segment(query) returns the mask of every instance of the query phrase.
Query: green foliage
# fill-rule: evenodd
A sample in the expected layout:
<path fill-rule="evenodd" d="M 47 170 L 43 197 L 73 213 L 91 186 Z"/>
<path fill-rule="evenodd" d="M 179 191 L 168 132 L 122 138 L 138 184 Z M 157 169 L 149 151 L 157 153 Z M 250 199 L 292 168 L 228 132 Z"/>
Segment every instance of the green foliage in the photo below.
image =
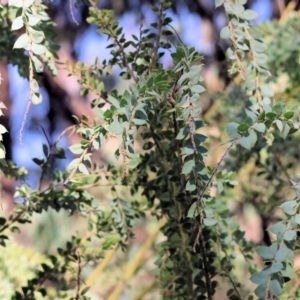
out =
<path fill-rule="evenodd" d="M 1 24 L 7 26 L 3 26 L 5 38 L 4 42 L 3 40 L 5 52 L 0 54 L 7 57 L 9 62 L 18 65 L 20 74 L 29 79 L 30 89 L 29 100 L 22 124 L 20 131 L 20 142 L 22 146 L 22 138 L 23 130 L 31 103 L 38 104 L 42 102 L 42 95 L 39 90 L 38 78 L 34 74 L 43 72 L 44 68 L 43 61 L 54 76 L 57 72 L 54 60 L 58 58 L 55 52 L 58 48 L 52 42 L 55 35 L 52 29 L 53 24 L 46 12 L 46 6 L 42 4 L 32 0 L 25 1 L 21 0 L 10 0 L 7 5 L 0 7 L 1 19 Z M 12 49 L 17 49 L 17 52 L 11 51 L 10 45 L 7 45 L 7 38 L 11 41 L 15 40 Z M 25 31 L 24 33 L 15 35 L 9 31 Z M 28 52 L 28 58 L 26 63 L 26 57 L 22 54 L 24 50 Z M 29 73 L 26 72 L 29 68 Z"/>
<path fill-rule="evenodd" d="M 228 24 L 220 32 L 221 38 L 232 42 L 226 53 L 229 63 L 229 74 L 239 76 L 243 82 L 222 93 L 230 102 L 219 110 L 224 116 L 218 127 L 227 147 L 214 167 L 208 166 L 206 158 L 212 153 L 209 134 L 205 135 L 205 125 L 200 99 L 206 91 L 201 73 L 203 59 L 194 48 L 184 46 L 170 25 L 172 21 L 166 14 L 172 3 L 165 1 L 152 8 L 158 19 L 148 28 L 140 27 L 139 35 L 128 40 L 111 11 L 99 9 L 92 0 L 87 21 L 97 27 L 100 34 L 106 35 L 111 42 L 111 59 L 96 62 L 91 66 L 79 63 L 73 66 L 66 62 L 65 67 L 69 74 L 78 76 L 82 95 L 93 94 L 97 96 L 91 103 L 97 115 L 94 121 L 84 114 L 80 120 L 75 116 L 77 125 L 67 129 L 53 145 L 42 145 L 44 157 L 32 159 L 42 170 L 37 190 L 23 183 L 16 189 L 15 197 L 23 198 L 23 203 L 16 204 L 15 213 L 7 218 L 0 218 L 0 245 L 9 247 L 10 232 L 20 232 L 22 224 L 31 222 L 34 215 L 51 210 L 65 211 L 71 216 L 78 215 L 84 217 L 91 235 L 84 239 L 80 234 L 73 236 L 54 254 L 47 254 L 37 271 L 24 283 L 15 283 L 15 291 L 11 299 L 36 299 L 49 295 L 49 283 L 56 287 L 53 298 L 89 299 L 87 287 L 81 280 L 82 265 L 94 260 L 107 257 L 108 253 L 119 247 L 127 252 L 128 239 L 134 237 L 132 228 L 137 220 L 145 217 L 147 212 L 166 222 L 161 230 L 166 238 L 158 246 L 154 272 L 162 299 L 214 299 L 222 283 L 216 281 L 219 276 L 225 279 L 228 299 L 253 299 L 253 293 L 238 278 L 235 268 L 242 261 L 252 282 L 256 284 L 255 295 L 260 299 L 278 299 L 289 294 L 286 283 L 294 277 L 294 254 L 297 248 L 300 220 L 298 183 L 292 182 L 298 196 L 292 201 L 282 202 L 282 195 L 273 189 L 275 185 L 279 190 L 285 183 L 268 169 L 276 159 L 289 181 L 289 175 L 282 165 L 278 153 L 284 153 L 284 142 L 293 144 L 292 156 L 296 157 L 297 148 L 292 135 L 299 130 L 299 106 L 274 98 L 270 75 L 274 68 L 276 77 L 290 69 L 280 59 L 272 66 L 277 54 L 272 43 L 267 46 L 263 35 L 257 28 L 253 29 L 250 22 L 258 16 L 255 12 L 244 7 L 246 0 L 215 0 L 216 7 L 223 6 L 228 18 Z M 0 43 L 6 45 L 0 56 L 19 66 L 19 72 L 30 80 L 30 101 L 37 104 L 42 101 L 36 74 L 43 71 L 43 61 L 55 75 L 53 59 L 57 57 L 52 43 L 51 22 L 45 11 L 46 7 L 32 0 L 22 1 L 15 0 L 0 8 L 4 35 L 14 40 L 13 46 L 0 38 Z M 238 182 L 244 188 L 245 204 L 253 198 L 270 198 L 254 205 L 265 214 L 278 205 L 286 215 L 285 219 L 273 220 L 268 230 L 276 237 L 269 245 L 256 247 L 264 265 L 262 270 L 253 263 L 254 245 L 247 240 L 230 208 L 229 199 L 234 197 L 230 189 L 238 188 Z M 55 160 L 65 159 L 65 150 L 57 145 L 62 137 L 70 129 L 81 135 L 81 142 L 68 147 L 75 157 L 68 166 L 66 172 L 53 172 L 51 166 Z M 131 82 L 129 86 L 122 94 L 115 90 L 107 93 L 102 79 L 111 75 L 113 66 L 121 68 L 120 77 Z M 92 153 L 101 150 L 112 138 L 118 141 L 114 162 L 100 167 L 92 158 Z M 22 180 L 27 172 L 5 161 L 5 150 L 1 141 L 6 129 L 0 124 L 0 161 L 4 174 Z M 253 184 L 251 173 L 244 183 L 238 177 L 253 158 L 262 170 L 254 174 L 259 180 L 267 183 L 263 192 Z M 96 195 L 87 190 L 98 186 L 103 179 L 109 183 L 108 201 L 99 206 Z M 163 69 L 160 59 L 169 50 L 174 64 L 171 69 Z M 76 290 L 72 290 L 65 276 L 70 269 L 75 276 Z M 284 35 L 281 29 L 268 25 L 273 34 Z M 8 55 L 8 47 L 28 51 L 28 57 L 18 50 Z M 51 171 L 50 184 L 43 189 L 49 169 Z M 295 86 L 296 72 L 291 77 L 291 87 Z M 92 238 L 97 239 L 100 245 L 94 247 Z M 18 30 L 24 30 L 17 37 L 12 34 Z M 137 139 L 141 140 L 142 151 L 136 144 Z M 172 52 L 172 43 L 176 46 Z"/>
<path fill-rule="evenodd" d="M 283 286 L 287 278 L 291 278 L 296 275 L 293 268 L 294 262 L 295 245 L 297 234 L 297 227 L 300 221 L 299 216 L 299 188 L 297 188 L 298 197 L 294 200 L 285 202 L 279 206 L 288 217 L 288 218 L 272 225 L 268 230 L 274 234 L 277 240 L 273 242 L 271 246 L 262 246 L 257 248 L 257 253 L 264 259 L 265 267 L 262 271 L 254 273 L 250 278 L 252 282 L 258 285 L 254 293 L 261 299 L 264 299 L 268 292 L 277 297 L 283 293 Z"/>

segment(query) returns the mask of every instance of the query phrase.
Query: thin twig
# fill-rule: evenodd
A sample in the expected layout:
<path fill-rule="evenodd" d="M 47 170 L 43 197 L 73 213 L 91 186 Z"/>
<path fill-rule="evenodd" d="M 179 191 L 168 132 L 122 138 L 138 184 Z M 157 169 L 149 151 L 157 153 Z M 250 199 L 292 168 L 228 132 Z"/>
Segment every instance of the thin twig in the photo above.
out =
<path fill-rule="evenodd" d="M 25 125 L 28 115 L 31 105 L 31 97 L 30 97 L 27 103 L 26 109 L 24 114 L 20 130 L 19 135 L 19 139 L 21 147 L 24 148 L 23 142 L 22 140 L 23 136 L 23 132 Z"/>
<path fill-rule="evenodd" d="M 244 69 L 244 67 L 242 62 L 239 57 L 237 53 L 238 48 L 237 45 L 237 41 L 234 34 L 234 27 L 231 21 L 231 19 L 228 24 L 228 26 L 230 33 L 230 40 L 232 41 L 234 48 L 234 52 L 233 54 L 238 67 L 239 73 L 243 81 L 245 80 Z M 226 1 L 228 5 L 232 5 L 231 4 Z"/>
<path fill-rule="evenodd" d="M 114 46 L 119 52 L 120 54 L 120 58 L 127 70 L 127 71 L 131 76 L 135 83 L 138 83 L 138 79 L 135 74 L 133 70 L 130 66 L 127 59 L 125 51 L 122 45 L 118 39 L 119 38 L 115 37 L 114 33 L 111 29 L 108 24 L 102 24 L 103 27 L 109 32 L 108 36 L 112 39 Z M 93 7 L 99 18 L 102 20 L 101 14 L 100 16 L 98 13 L 98 11 L 96 6 L 93 0 L 89 0 L 90 3 Z"/>
<path fill-rule="evenodd" d="M 79 26 L 79 24 L 76 19 L 73 12 L 72 0 L 69 0 L 69 6 L 71 17 L 74 23 Z"/>
<path fill-rule="evenodd" d="M 209 179 L 205 185 L 197 201 L 199 203 L 202 199 L 207 189 L 211 183 L 222 162 L 223 162 L 225 158 L 234 145 L 236 144 L 239 139 L 240 138 L 237 138 L 233 140 L 230 145 L 226 150 L 222 156 L 220 160 L 217 164 L 211 175 Z"/>
<path fill-rule="evenodd" d="M 42 130 L 46 139 L 48 143 L 49 148 L 51 148 L 51 144 L 49 139 L 44 128 L 38 123 L 36 123 Z"/>
<path fill-rule="evenodd" d="M 239 139 L 240 138 L 237 138 L 233 140 L 230 145 L 224 153 L 220 160 L 213 171 L 209 179 L 203 188 L 202 191 L 199 196 L 196 207 L 194 212 L 193 216 L 194 220 L 196 216 L 196 212 L 199 211 L 200 205 L 203 197 L 206 192 L 207 189 L 210 185 L 212 181 L 220 166 L 229 152 Z M 198 229 L 197 237 L 194 242 L 193 249 L 195 249 L 200 235 L 199 231 L 201 231 L 201 226 L 199 226 Z M 201 213 L 200 216 L 200 225 L 202 221 Z"/>
<path fill-rule="evenodd" d="M 75 173 L 77 170 L 79 166 L 82 162 L 84 158 L 87 153 L 90 146 L 93 142 L 97 136 L 98 135 L 94 135 L 94 137 L 93 135 L 89 142 L 89 146 L 87 146 L 85 150 L 82 153 L 78 160 L 78 161 L 72 171 L 68 177 L 61 185 L 65 185 L 70 181 L 72 177 Z"/>
<path fill-rule="evenodd" d="M 221 261 L 219 257 L 218 258 L 218 259 L 220 263 L 220 265 L 222 269 L 226 274 L 226 275 L 231 283 L 232 286 L 235 292 L 237 297 L 241 300 L 243 299 L 240 294 L 235 283 L 230 274 L 230 272 L 229 272 Z M 220 242 L 222 249 L 223 253 L 224 252 L 227 259 L 227 261 L 228 259 L 229 261 L 228 256 L 226 249 L 225 250 L 223 246 L 222 248 L 222 243 Z"/>
<path fill-rule="evenodd" d="M 75 128 L 76 126 L 77 125 L 72 125 L 68 127 L 63 131 L 62 132 L 57 138 L 52 146 L 52 147 L 56 147 L 56 146 L 58 143 L 66 133 L 70 130 Z"/>
<path fill-rule="evenodd" d="M 162 32 L 163 25 L 162 22 L 163 6 L 161 6 L 158 17 L 159 19 L 159 21 L 157 31 L 158 31 L 156 36 L 155 45 L 151 54 L 151 61 L 149 65 L 149 71 L 151 71 L 154 63 L 157 61 L 157 55 L 159 48 L 159 44 Z"/>
<path fill-rule="evenodd" d="M 13 218 L 8 222 L 1 228 L 0 229 L 0 233 L 2 232 L 10 226 L 15 222 L 20 219 L 25 212 L 25 210 L 24 210 L 20 212 Z"/>
<path fill-rule="evenodd" d="M 111 104 L 111 102 L 107 99 L 102 98 L 101 93 L 101 91 L 90 84 L 86 78 L 82 77 L 81 73 L 75 66 L 71 66 L 70 64 L 70 67 L 66 66 L 65 68 L 62 68 L 62 70 L 66 70 L 71 74 L 74 76 L 77 76 L 79 81 L 80 85 L 86 85 L 84 86 L 88 88 L 90 94 L 93 93 L 95 93 L 99 98 L 99 100 L 101 100 L 107 103 Z M 81 70 L 85 71 L 85 73 L 93 71 L 92 70 L 92 66 L 88 67 L 90 68 L 82 68 Z M 95 68 L 97 67 L 96 65 Z M 99 68 L 101 69 L 100 66 Z"/>
<path fill-rule="evenodd" d="M 137 59 L 141 48 L 142 40 L 142 23 L 140 24 L 139 35 L 139 39 L 138 48 L 136 50 L 135 56 L 133 60 L 133 62 L 136 62 Z"/>
<path fill-rule="evenodd" d="M 28 115 L 31 105 L 32 101 L 31 100 L 33 95 L 33 91 L 31 87 L 30 88 L 30 95 L 28 101 L 23 118 L 21 126 L 19 133 L 19 138 L 20 144 L 23 149 L 24 146 L 22 141 L 23 133 L 24 129 Z M 33 79 L 33 66 L 31 58 L 29 56 L 29 83 L 30 85 Z"/>
<path fill-rule="evenodd" d="M 178 39 L 181 44 L 181 45 L 185 45 L 184 44 L 180 37 L 178 33 L 174 27 L 172 25 L 168 24 L 167 26 L 171 27 L 174 31 Z"/>
<path fill-rule="evenodd" d="M 205 274 L 205 278 L 207 297 L 210 300 L 212 300 L 213 299 L 212 294 L 212 289 L 211 282 L 208 265 L 205 249 L 204 240 L 202 235 L 200 238 L 200 250 L 202 258 L 203 264 L 203 269 Z"/>
<path fill-rule="evenodd" d="M 197 241 L 197 243 L 194 243 L 193 246 L 193 252 L 196 253 L 196 245 L 197 245 L 200 238 L 200 236 L 202 232 L 203 218 L 202 213 L 198 214 L 200 215 L 200 220 L 199 224 L 196 223 L 194 229 L 194 231 L 197 227 L 198 226 L 197 235 L 195 241 Z"/>
<path fill-rule="evenodd" d="M 189 120 L 188 127 L 189 125 L 190 138 L 191 142 L 194 152 L 194 154 L 198 154 L 198 151 L 196 145 L 194 136 L 195 132 L 194 127 L 193 108 L 193 106 L 190 102 L 189 104 L 190 110 L 189 116 Z"/>
<path fill-rule="evenodd" d="M 45 135 L 49 145 L 49 153 L 46 159 L 46 161 L 43 165 L 41 174 L 38 185 L 38 191 L 41 192 L 42 183 L 48 166 L 49 165 L 51 166 L 52 161 L 53 157 L 53 153 L 55 149 L 57 144 L 60 140 L 65 134 L 65 133 L 71 129 L 75 128 L 76 125 L 74 125 L 70 126 L 63 131 L 58 137 L 52 145 L 51 144 L 49 140 L 43 127 L 38 124 L 42 129 Z"/>

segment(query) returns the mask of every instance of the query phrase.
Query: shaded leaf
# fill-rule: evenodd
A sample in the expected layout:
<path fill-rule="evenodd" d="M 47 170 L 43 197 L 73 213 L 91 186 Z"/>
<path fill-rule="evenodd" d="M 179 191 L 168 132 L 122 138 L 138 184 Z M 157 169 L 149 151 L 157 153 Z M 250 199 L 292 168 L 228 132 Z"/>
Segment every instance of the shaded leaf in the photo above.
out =
<path fill-rule="evenodd" d="M 259 123 L 255 125 L 254 124 L 254 129 L 259 132 L 264 133 L 266 129 L 266 127 L 264 123 Z"/>
<path fill-rule="evenodd" d="M 290 132 L 290 128 L 289 124 L 286 124 L 284 129 L 283 136 L 285 139 L 286 137 L 289 133 Z"/>
<path fill-rule="evenodd" d="M 249 133 L 248 139 L 249 138 L 251 143 L 251 147 L 252 147 L 256 144 L 257 140 L 257 135 L 255 131 L 254 130 L 250 130 Z"/>
<path fill-rule="evenodd" d="M 294 215 L 296 213 L 294 209 L 294 208 L 297 204 L 297 201 L 293 200 L 292 201 L 288 201 L 283 203 L 279 206 L 286 214 L 290 215 Z"/>
<path fill-rule="evenodd" d="M 132 122 L 136 125 L 142 125 L 147 124 L 147 121 L 145 120 L 134 118 L 133 118 Z"/>
<path fill-rule="evenodd" d="M 295 221 L 299 226 L 300 224 L 300 214 L 296 214 L 295 217 Z"/>
<path fill-rule="evenodd" d="M 195 180 L 194 177 L 190 176 L 190 177 L 186 184 L 186 190 L 189 191 L 194 191 L 196 188 Z"/>
<path fill-rule="evenodd" d="M 261 284 L 255 289 L 254 293 L 255 291 L 256 296 L 260 299 L 265 299 L 266 297 L 266 288 L 265 284 Z"/>
<path fill-rule="evenodd" d="M 47 48 L 43 45 L 38 44 L 34 43 L 32 43 L 32 47 L 31 49 L 34 54 L 39 55 L 44 54 L 47 50 Z"/>
<path fill-rule="evenodd" d="M 275 122 L 280 132 L 282 132 L 283 128 L 283 124 L 282 121 L 281 121 L 277 119 L 276 121 L 275 119 Z"/>
<path fill-rule="evenodd" d="M 269 246 L 259 246 L 256 251 L 262 258 L 267 259 L 272 259 L 274 258 L 277 251 L 277 244 L 272 244 L 272 245 L 268 247 Z"/>
<path fill-rule="evenodd" d="M 40 44 L 42 42 L 45 37 L 44 32 L 40 30 L 35 30 L 32 28 L 30 28 L 30 37 L 33 43 Z"/>
<path fill-rule="evenodd" d="M 257 18 L 258 16 L 258 15 L 255 11 L 248 9 L 244 11 L 243 14 L 244 19 L 249 20 L 253 20 Z"/>
<path fill-rule="evenodd" d="M 278 275 L 277 276 L 273 275 L 269 286 L 270 291 L 272 294 L 273 295 L 277 297 L 281 295 L 283 291 L 283 286 L 281 281 Z"/>
<path fill-rule="evenodd" d="M 75 144 L 69 147 L 69 148 L 72 153 L 76 154 L 80 154 L 85 150 L 83 149 L 81 144 Z"/>
<path fill-rule="evenodd" d="M 22 16 L 20 16 L 15 19 L 14 20 L 12 24 L 11 30 L 14 31 L 12 30 L 17 30 L 23 27 L 24 25 L 24 24 Z"/>
<path fill-rule="evenodd" d="M 0 125 L 0 134 L 4 134 L 4 133 L 8 132 L 6 128 L 1 124 Z"/>
<path fill-rule="evenodd" d="M 16 41 L 13 47 L 15 49 L 17 49 L 26 48 L 26 47 L 28 44 L 28 38 L 27 33 L 26 35 L 25 33 L 21 35 Z"/>
<path fill-rule="evenodd" d="M 289 111 L 285 113 L 284 116 L 285 119 L 290 119 L 294 116 L 294 112 L 293 111 Z"/>
<path fill-rule="evenodd" d="M 43 64 L 36 56 L 32 56 L 31 58 L 33 62 L 35 70 L 38 73 L 43 72 Z"/>
<path fill-rule="evenodd" d="M 205 91 L 205 88 L 201 85 L 195 85 L 191 87 L 192 94 L 193 93 L 201 93 Z"/>
<path fill-rule="evenodd" d="M 194 213 L 196 217 L 197 216 L 199 215 L 199 211 L 197 209 L 197 202 L 194 202 L 191 206 L 188 211 L 187 217 L 189 218 L 193 218 L 194 217 Z"/>
<path fill-rule="evenodd" d="M 218 7 L 222 5 L 225 1 L 226 0 L 215 0 L 215 7 Z"/>
<path fill-rule="evenodd" d="M 282 107 L 280 103 L 277 103 L 277 104 L 273 106 L 272 111 L 273 112 L 277 114 L 277 116 L 280 116 L 282 113 Z"/>
<path fill-rule="evenodd" d="M 185 162 L 183 167 L 182 170 L 182 174 L 189 174 L 193 169 L 195 165 L 195 164 L 194 160 L 190 160 Z"/>
<path fill-rule="evenodd" d="M 266 284 L 268 280 L 269 276 L 266 272 L 262 271 L 261 272 L 257 272 L 253 274 L 250 278 L 250 280 L 254 283 L 259 285 L 262 284 Z"/>
<path fill-rule="evenodd" d="M 239 132 L 243 132 L 248 130 L 250 126 L 249 125 L 245 123 L 241 123 L 237 128 L 237 129 Z"/>
<path fill-rule="evenodd" d="M 277 114 L 273 112 L 269 112 L 266 114 L 266 118 L 270 120 L 270 121 L 274 121 L 277 117 Z"/>
<path fill-rule="evenodd" d="M 241 135 L 239 134 L 237 129 L 239 125 L 240 124 L 232 122 L 228 124 L 227 123 L 226 130 L 227 134 L 232 138 L 237 138 Z"/>
<path fill-rule="evenodd" d="M 239 141 L 239 144 L 246 149 L 249 150 L 251 149 L 251 141 L 250 139 L 246 137 L 242 137 Z"/>
<path fill-rule="evenodd" d="M 129 161 L 128 166 L 130 169 L 134 169 L 135 168 L 140 164 L 141 160 L 141 158 L 139 157 L 133 157 L 135 158 L 131 158 Z"/>
<path fill-rule="evenodd" d="M 89 172 L 85 165 L 82 163 L 81 163 L 78 168 L 78 170 L 86 175 L 89 175 Z"/>
<path fill-rule="evenodd" d="M 203 222 L 205 226 L 212 226 L 218 223 L 219 222 L 215 219 L 209 218 L 204 218 L 204 221 Z"/>
<path fill-rule="evenodd" d="M 32 103 L 36 105 L 41 103 L 43 99 L 42 95 L 39 93 L 34 93 L 32 96 L 32 100 L 31 98 Z"/>
<path fill-rule="evenodd" d="M 282 262 L 286 259 L 287 255 L 287 253 L 285 247 L 281 247 L 277 252 L 275 256 L 275 260 L 278 262 Z"/>
<path fill-rule="evenodd" d="M 283 267 L 282 263 L 280 262 L 275 262 L 275 263 L 271 265 L 272 266 L 268 269 L 268 273 L 271 274 L 277 273 L 281 271 Z"/>
<path fill-rule="evenodd" d="M 296 231 L 292 230 L 289 230 L 285 232 L 283 238 L 284 236 L 284 240 L 288 241 L 292 241 L 292 240 L 296 239 Z"/>
<path fill-rule="evenodd" d="M 229 26 L 225 26 L 220 32 L 220 35 L 221 39 L 229 39 L 230 35 L 230 31 L 228 27 Z"/>
<path fill-rule="evenodd" d="M 262 41 L 258 39 L 254 39 L 253 42 L 253 47 L 256 52 L 261 53 L 259 52 L 264 52 L 267 48 L 267 47 Z"/>

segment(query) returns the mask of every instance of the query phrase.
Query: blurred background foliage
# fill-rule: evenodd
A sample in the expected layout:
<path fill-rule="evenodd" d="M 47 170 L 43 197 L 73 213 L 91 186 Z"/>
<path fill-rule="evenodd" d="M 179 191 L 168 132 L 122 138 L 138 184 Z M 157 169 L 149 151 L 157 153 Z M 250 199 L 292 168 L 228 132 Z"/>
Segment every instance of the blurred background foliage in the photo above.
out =
<path fill-rule="evenodd" d="M 292 198 L 294 193 L 290 188 L 290 180 L 299 181 L 299 133 L 284 139 L 275 133 L 274 142 L 269 146 L 263 140 L 248 152 L 239 148 L 231 150 L 226 165 L 227 169 L 237 172 L 238 185 L 233 189 L 222 193 L 222 201 L 230 203 L 230 214 L 236 215 L 241 229 L 245 231 L 247 239 L 256 244 L 270 245 L 272 237 L 265 229 L 282 217 L 278 207 L 283 201 Z M 226 129 L 219 125 L 231 122 L 242 122 L 246 115 L 240 111 L 249 106 L 239 75 L 233 79 L 228 72 L 228 64 L 225 59 L 225 50 L 229 44 L 219 38 L 220 29 L 226 24 L 226 16 L 221 8 L 215 10 L 214 1 L 183 0 L 174 2 L 168 12 L 174 20 L 174 27 L 185 44 L 193 46 L 204 55 L 204 67 L 202 73 L 207 91 L 201 98 L 204 119 L 207 125 L 203 130 L 209 138 L 206 147 L 211 150 L 206 162 L 213 167 L 226 149 L 221 144 L 227 140 L 220 133 Z M 20 124 L 24 100 L 22 96 L 26 82 L 19 78 L 11 64 L 19 65 L 18 61 L 7 61 L 5 56 L 1 57 L 0 70 L 3 80 L 0 87 L 1 99 L 7 108 L 1 122 L 10 132 L 4 136 L 4 143 L 7 150 L 7 158 L 16 161 L 19 167 L 26 167 L 32 175 L 26 179 L 30 186 L 37 186 L 40 170 L 31 162 L 32 158 L 41 156 L 40 141 L 45 141 L 46 136 L 53 144 L 61 130 L 75 123 L 72 114 L 79 117 L 83 114 L 93 117 L 94 112 L 90 109 L 91 97 L 80 94 L 80 88 L 76 78 L 67 76 L 67 72 L 58 66 L 58 75 L 53 78 L 49 72 L 42 73 L 40 77 L 46 101 L 42 108 L 33 108 L 29 116 L 28 125 L 25 129 L 24 136 L 25 149 L 21 149 L 15 136 Z M 135 238 L 129 240 L 129 250 L 125 253 L 119 250 L 115 255 L 114 249 L 107 250 L 103 260 L 103 253 L 91 254 L 92 259 L 83 266 L 82 280 L 87 284 L 94 284 L 88 295 L 95 299 L 159 299 L 158 286 L 151 271 L 154 267 L 157 249 L 153 245 L 163 240 L 158 230 L 162 225 L 149 212 L 133 226 Z M 14 233 L 14 239 L 8 242 L 6 247 L 1 249 L 0 266 L 0 299 L 9 299 L 16 289 L 22 286 L 33 277 L 36 268 L 42 263 L 50 264 L 43 253 L 52 253 L 57 247 L 64 247 L 69 236 L 78 232 L 86 239 L 88 234 L 82 225 L 87 221 L 77 214 L 68 219 L 66 212 L 51 211 L 34 216 L 32 224 L 22 225 L 22 234 Z M 298 1 L 283 1 L 250 0 L 246 6 L 253 9 L 262 17 L 257 25 L 261 31 L 263 40 L 267 45 L 268 67 L 272 75 L 269 79 L 277 101 L 284 101 L 291 107 L 300 101 L 299 71 L 300 17 Z M 57 35 L 55 42 L 61 46 L 58 53 L 61 61 L 68 60 L 72 65 L 78 61 L 91 62 L 97 56 L 103 59 L 109 54 L 105 48 L 108 44 L 101 35 L 96 37 L 94 26 L 86 22 L 89 4 L 82 0 L 74 3 L 72 19 L 69 1 L 44 1 L 49 8 L 49 15 L 56 24 L 55 31 Z M 99 4 L 102 9 L 112 9 L 126 34 L 136 34 L 141 19 L 148 25 L 154 19 L 150 8 L 156 1 L 104 0 Z M 1 214 L 8 216 L 13 208 L 13 188 L 20 183 L 1 175 L 2 188 L 1 199 L 4 209 Z M 110 193 L 109 183 L 102 180 L 97 184 L 85 187 L 97 198 L 97 205 L 105 205 L 115 197 Z M 104 79 L 105 89 L 109 91 L 113 89 L 125 90 L 129 83 L 117 76 L 119 70 L 113 70 L 112 75 Z M 103 164 L 114 159 L 112 149 L 117 147 L 112 142 L 93 157 Z M 244 260 L 238 258 L 234 275 L 244 281 L 249 277 L 244 265 Z M 75 134 L 62 139 L 61 145 L 77 144 L 80 138 Z M 63 169 L 73 157 L 70 151 L 66 151 L 67 162 L 55 162 L 53 169 Z M 6 30 L 0 36 L 0 47 L 7 49 Z M 223 293 L 228 288 L 222 285 L 215 299 L 226 299 Z M 166 54 L 162 61 L 165 67 L 170 67 L 172 61 Z M 145 206 L 146 199 L 141 195 L 136 199 L 140 206 Z M 298 287 L 299 283 L 297 279 L 289 284 L 292 290 Z M 47 299 L 58 299 L 54 290 L 51 295 L 51 288 Z M 118 192 L 126 196 L 126 190 L 122 189 Z M 300 263 L 296 257 L 296 271 Z M 74 270 L 68 272 L 71 279 Z"/>

